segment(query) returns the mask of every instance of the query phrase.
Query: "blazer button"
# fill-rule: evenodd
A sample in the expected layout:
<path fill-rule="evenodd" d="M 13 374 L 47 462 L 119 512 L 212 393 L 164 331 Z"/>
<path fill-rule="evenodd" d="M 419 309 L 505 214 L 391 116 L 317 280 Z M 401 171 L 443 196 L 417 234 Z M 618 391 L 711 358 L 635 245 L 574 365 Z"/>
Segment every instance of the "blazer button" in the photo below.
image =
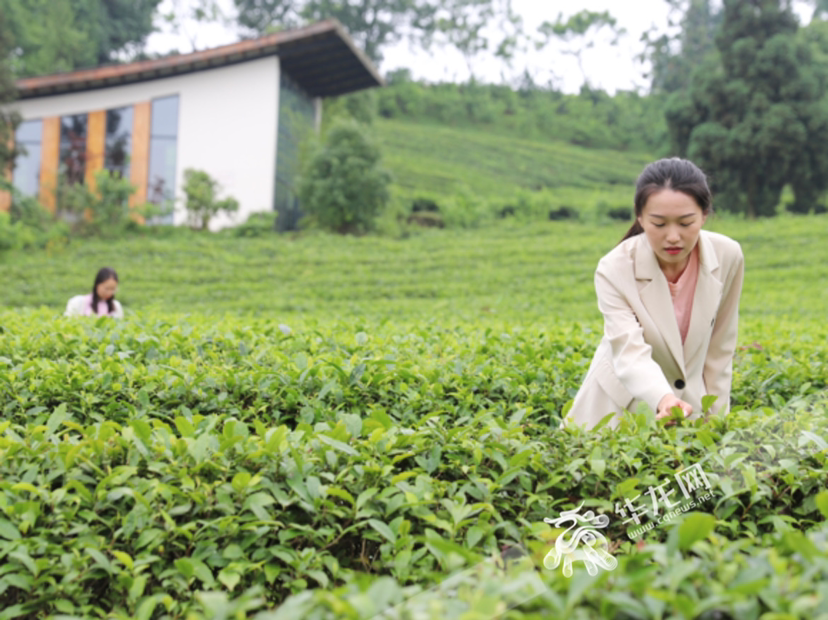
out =
<path fill-rule="evenodd" d="M 678 389 L 684 389 L 685 385 L 685 382 L 681 379 L 677 379 L 674 383 L 675 387 Z"/>

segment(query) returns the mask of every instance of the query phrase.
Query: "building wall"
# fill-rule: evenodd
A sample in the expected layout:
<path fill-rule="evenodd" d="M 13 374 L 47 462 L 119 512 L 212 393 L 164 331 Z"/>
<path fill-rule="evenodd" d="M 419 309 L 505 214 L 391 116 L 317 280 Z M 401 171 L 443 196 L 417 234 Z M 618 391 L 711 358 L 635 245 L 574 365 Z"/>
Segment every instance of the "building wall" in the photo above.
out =
<path fill-rule="evenodd" d="M 126 106 L 144 104 L 153 99 L 179 95 L 175 186 L 177 199 L 183 197 L 183 172 L 187 167 L 204 170 L 219 182 L 223 190 L 219 197 L 233 195 L 240 203 L 239 212 L 231 218 L 219 216 L 210 225 L 212 230 L 243 222 L 250 213 L 273 210 L 274 185 L 279 97 L 280 72 L 278 57 L 273 56 L 234 65 L 134 84 L 19 101 L 12 105 L 27 120 L 93 112 Z M 186 212 L 182 202 L 177 201 L 173 222 L 179 224 L 186 222 Z"/>

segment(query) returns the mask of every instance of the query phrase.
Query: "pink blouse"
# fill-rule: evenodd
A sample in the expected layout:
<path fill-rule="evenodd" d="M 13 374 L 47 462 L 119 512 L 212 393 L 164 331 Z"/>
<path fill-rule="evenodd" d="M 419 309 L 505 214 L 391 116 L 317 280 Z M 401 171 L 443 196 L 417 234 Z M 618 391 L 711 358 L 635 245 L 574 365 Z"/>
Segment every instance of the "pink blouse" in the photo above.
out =
<path fill-rule="evenodd" d="M 693 301 L 698 276 L 699 264 L 699 249 L 697 244 L 690 255 L 688 263 L 676 283 L 668 282 L 673 301 L 674 309 L 682 341 L 684 344 L 689 327 Z"/>
<path fill-rule="evenodd" d="M 107 315 L 119 318 L 123 318 L 123 310 L 121 305 L 118 300 L 113 300 L 114 311 L 109 315 L 107 302 L 103 300 L 98 300 L 98 314 L 92 309 L 92 293 L 85 295 L 79 295 L 70 299 L 67 305 L 65 316 L 84 316 Z"/>

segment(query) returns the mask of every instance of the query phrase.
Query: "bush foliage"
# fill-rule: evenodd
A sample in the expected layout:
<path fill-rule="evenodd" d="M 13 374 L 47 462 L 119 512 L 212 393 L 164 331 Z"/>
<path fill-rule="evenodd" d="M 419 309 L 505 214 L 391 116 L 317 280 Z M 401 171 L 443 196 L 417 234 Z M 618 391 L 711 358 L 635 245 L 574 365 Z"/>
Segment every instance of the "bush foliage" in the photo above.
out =
<path fill-rule="evenodd" d="M 603 91 L 585 87 L 575 96 L 529 83 L 514 88 L 507 85 L 486 84 L 473 81 L 464 84 L 448 83 L 429 84 L 413 81 L 407 69 L 390 73 L 387 87 L 377 91 L 377 116 L 388 119 L 403 119 L 456 127 L 471 127 L 526 139 L 553 140 L 593 148 L 640 152 L 659 152 L 666 148 L 666 126 L 663 116 L 664 99 L 659 96 L 643 96 L 633 92 L 619 92 L 612 97 Z"/>
<path fill-rule="evenodd" d="M 206 171 L 188 168 L 184 172 L 184 186 L 183 191 L 189 227 L 198 230 L 208 230 L 210 221 L 220 213 L 231 214 L 237 212 L 240 204 L 234 197 L 229 196 L 219 200 L 218 195 L 221 189 L 218 181 L 212 178 Z"/>
<path fill-rule="evenodd" d="M 368 136 L 365 129 L 354 121 L 337 121 L 327 132 L 323 141 L 309 157 L 303 168 L 298 192 L 303 211 L 307 213 L 311 221 L 322 228 L 340 233 L 361 234 L 373 230 L 376 225 L 376 219 L 382 212 L 390 197 L 388 186 L 392 178 L 380 165 L 381 156 L 379 149 Z"/>
<path fill-rule="evenodd" d="M 599 612 L 610 617 L 635 609 L 649 609 L 642 618 L 663 618 L 659 609 L 684 608 L 691 618 L 712 607 L 735 618 L 788 610 L 794 601 L 810 596 L 812 617 L 828 602 L 820 593 L 827 574 L 822 490 L 828 455 L 806 435 L 826 436 L 825 396 L 828 362 L 824 327 L 810 338 L 744 350 L 736 360 L 735 412 L 726 419 L 668 429 L 644 415 L 630 418 L 618 432 L 567 433 L 556 427 L 584 371 L 594 344 L 589 333 L 575 326 L 528 331 L 507 327 L 433 324 L 401 330 L 393 323 L 337 321 L 285 335 L 274 322 L 139 314 L 121 324 L 54 319 L 49 312 L 3 314 L 0 338 L 0 551 L 0 603 L 7 617 L 61 613 L 81 617 L 215 617 L 203 604 L 216 596 L 272 608 L 282 617 L 301 609 L 326 617 L 360 618 L 353 595 L 383 577 L 391 594 L 373 602 L 375 609 L 407 599 L 401 586 L 435 584 L 451 573 L 499 554 L 504 545 L 525 548 L 539 568 L 559 531 L 543 520 L 582 503 L 613 519 L 605 533 L 621 563 L 610 581 L 575 603 L 570 597 L 587 574 L 580 565 L 571 581 L 550 570 L 532 571 L 550 593 L 522 608 L 527 615 Z M 715 484 L 715 501 L 647 534 L 639 546 L 617 513 L 616 504 L 706 458 L 705 471 Z M 796 586 L 768 597 L 766 585 L 785 579 Z M 786 361 L 791 353 L 811 360 L 805 373 Z M 640 570 L 663 595 L 635 583 Z M 429 593 L 437 606 L 448 605 L 448 593 Z M 669 589 L 680 573 L 686 586 Z M 475 601 L 462 595 L 459 604 L 465 609 Z"/>

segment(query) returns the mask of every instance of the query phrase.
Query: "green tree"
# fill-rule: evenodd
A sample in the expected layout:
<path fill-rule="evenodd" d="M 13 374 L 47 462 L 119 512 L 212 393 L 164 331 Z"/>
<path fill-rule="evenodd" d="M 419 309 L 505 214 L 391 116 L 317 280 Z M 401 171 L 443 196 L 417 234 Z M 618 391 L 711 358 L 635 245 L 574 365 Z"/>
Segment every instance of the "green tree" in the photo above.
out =
<path fill-rule="evenodd" d="M 828 155 L 823 147 L 828 139 L 828 110 L 825 102 L 826 86 L 825 73 L 812 62 L 811 49 L 797 37 L 798 23 L 786 2 L 778 0 L 725 0 L 722 27 L 715 39 L 721 60 L 709 61 L 693 74 L 688 91 L 674 94 L 667 108 L 667 121 L 674 152 L 692 159 L 712 174 L 713 188 L 719 195 L 718 204 L 727 209 L 744 212 L 750 217 L 774 215 L 784 185 L 790 184 L 796 196 L 792 210 L 807 211 L 815 207 L 817 198 L 828 186 Z"/>
<path fill-rule="evenodd" d="M 303 167 L 298 193 L 302 210 L 320 227 L 343 234 L 360 234 L 374 230 L 377 217 L 388 203 L 391 177 L 380 165 L 380 150 L 367 136 L 363 127 L 353 121 L 337 121 L 327 133 L 324 140 L 311 155 Z"/>
<path fill-rule="evenodd" d="M 146 38 L 153 30 L 153 17 L 161 0 L 28 0 L 24 3 L 17 0 L 0 0 L 0 13 L 6 16 L 15 42 L 14 69 L 19 76 L 42 75 L 115 62 L 122 56 L 135 55 L 140 51 Z"/>
<path fill-rule="evenodd" d="M 408 29 L 415 31 L 423 29 L 432 10 L 431 0 L 364 0 L 358 3 L 344 2 L 336 0 L 234 0 L 238 15 L 238 23 L 249 35 L 256 36 L 275 29 L 296 27 L 304 23 L 333 17 L 340 21 L 362 50 L 375 62 L 382 60 L 381 48 L 402 39 Z"/>
<path fill-rule="evenodd" d="M 10 146 L 10 142 L 18 123 L 20 119 L 18 114 L 2 106 L 12 101 L 16 98 L 14 79 L 9 60 L 13 44 L 11 32 L 7 25 L 5 15 L 0 11 L 0 190 L 6 189 L 5 173 L 13 163 L 15 152 L 14 146 Z"/>
<path fill-rule="evenodd" d="M 491 51 L 494 56 L 509 63 L 523 38 L 521 18 L 512 11 L 511 0 L 443 0 L 430 8 L 429 19 L 425 20 L 422 41 L 424 47 L 429 48 L 434 42 L 454 48 L 463 56 L 472 79 L 475 73 L 473 60 L 485 51 Z"/>
<path fill-rule="evenodd" d="M 428 49 L 436 42 L 453 46 L 461 52 L 467 60 L 491 46 L 497 56 L 508 60 L 514 51 L 518 38 L 519 20 L 511 10 L 511 0 L 362 0 L 358 2 L 344 2 L 340 0 L 233 0 L 238 13 L 238 23 L 246 36 L 257 36 L 272 30 L 299 26 L 304 23 L 329 18 L 338 19 L 369 58 L 378 64 L 382 60 L 382 48 L 405 39 L 419 43 L 424 49 Z M 495 39 L 491 43 L 482 32 L 486 26 L 490 29 L 487 34 Z"/>
<path fill-rule="evenodd" d="M 563 53 L 575 57 L 584 80 L 584 84 L 588 85 L 589 81 L 582 62 L 582 56 L 584 51 L 594 46 L 594 35 L 605 28 L 614 35 L 610 45 L 617 45 L 619 37 L 626 32 L 617 26 L 617 21 L 608 11 L 600 12 L 583 10 L 565 19 L 560 13 L 555 23 L 546 21 L 537 29 L 542 38 L 536 44 L 536 49 L 540 50 L 557 40 L 563 42 L 565 46 Z"/>
<path fill-rule="evenodd" d="M 220 191 L 219 183 L 205 171 L 188 168 L 184 170 L 184 183 L 185 205 L 187 211 L 188 223 L 192 229 L 207 230 L 211 219 L 220 212 L 231 213 L 238 211 L 239 203 L 234 197 L 227 197 L 222 200 L 218 200 L 217 196 Z"/>
<path fill-rule="evenodd" d="M 649 75 L 651 82 L 651 93 L 671 93 L 688 87 L 690 76 L 694 69 L 717 55 L 715 36 L 721 25 L 723 11 L 714 9 L 710 0 L 666 0 L 672 9 L 673 14 L 681 14 L 681 19 L 676 22 L 670 17 L 670 26 L 679 25 L 679 31 L 675 35 L 661 34 L 655 38 L 653 31 L 647 32 L 641 37 L 647 48 L 640 60 L 648 60 L 651 64 Z"/>

